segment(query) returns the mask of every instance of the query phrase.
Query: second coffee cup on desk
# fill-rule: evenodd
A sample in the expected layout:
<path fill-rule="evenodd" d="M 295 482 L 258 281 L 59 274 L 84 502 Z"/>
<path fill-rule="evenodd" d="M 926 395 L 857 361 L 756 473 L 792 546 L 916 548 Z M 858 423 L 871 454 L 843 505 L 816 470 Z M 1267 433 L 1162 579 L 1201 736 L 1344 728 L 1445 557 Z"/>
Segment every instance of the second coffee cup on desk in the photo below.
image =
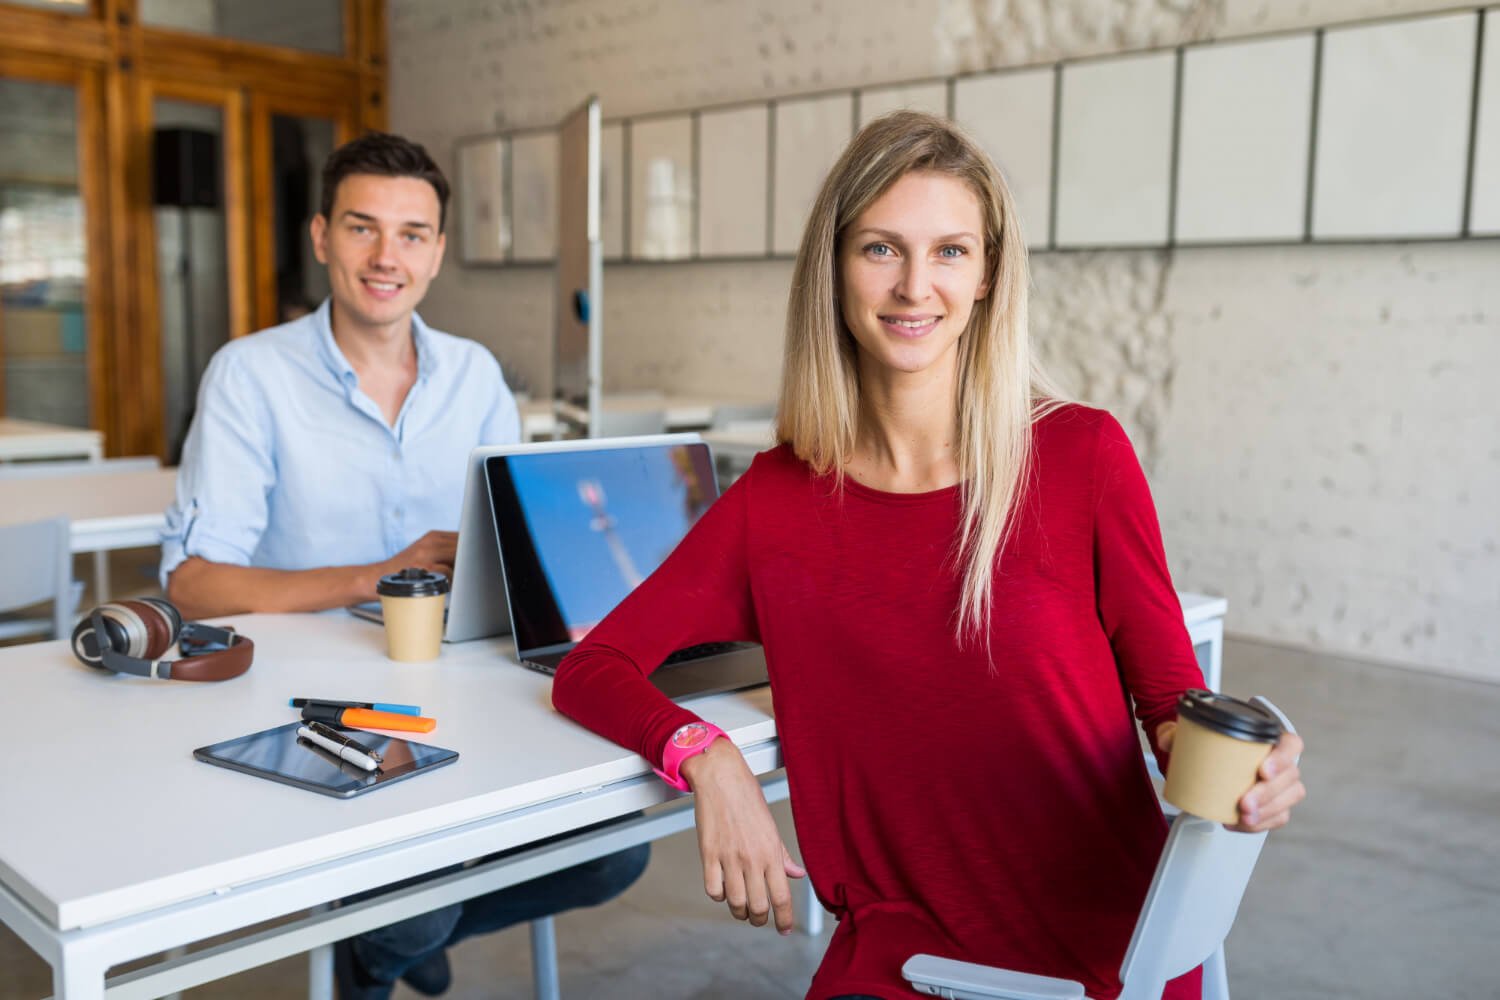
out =
<path fill-rule="evenodd" d="M 380 597 L 389 658 L 400 661 L 415 662 L 436 659 L 440 653 L 444 622 L 445 597 L 450 589 L 449 579 L 444 574 L 417 568 L 407 568 L 379 578 L 377 592 Z"/>
<path fill-rule="evenodd" d="M 1223 695 L 1196 689 L 1185 692 L 1178 700 L 1178 724 L 1174 735 L 1163 796 L 1168 802 L 1187 813 L 1231 825 L 1239 823 L 1238 801 L 1256 782 L 1260 766 L 1282 734 L 1283 728 L 1276 716 L 1256 705 Z"/>

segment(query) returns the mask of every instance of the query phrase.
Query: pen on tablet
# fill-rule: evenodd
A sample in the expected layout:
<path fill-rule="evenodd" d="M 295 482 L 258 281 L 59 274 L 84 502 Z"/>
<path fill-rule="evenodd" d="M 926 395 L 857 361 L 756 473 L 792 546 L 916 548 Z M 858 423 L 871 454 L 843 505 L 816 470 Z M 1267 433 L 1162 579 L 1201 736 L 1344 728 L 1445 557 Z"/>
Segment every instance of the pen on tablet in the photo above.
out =
<path fill-rule="evenodd" d="M 421 710 L 420 706 L 390 703 L 373 703 L 350 701 L 303 698 L 292 698 L 289 703 L 291 707 L 303 708 L 308 705 L 328 706 L 338 708 L 359 708 L 412 716 L 421 716 Z"/>
<path fill-rule="evenodd" d="M 316 731 L 311 727 L 321 725 L 314 722 L 298 728 L 297 734 L 334 755 L 367 771 L 376 770 L 379 764 L 379 757 L 355 741 L 345 738 L 332 738 L 324 733 L 336 732 L 321 726 L 322 731 Z M 335 733 L 336 737 L 342 736 Z"/>
<path fill-rule="evenodd" d="M 437 726 L 434 718 L 383 712 L 354 707 L 342 707 L 312 703 L 302 707 L 302 720 L 307 721 L 316 720 L 332 724 L 358 728 L 367 728 L 406 732 L 428 733 Z"/>

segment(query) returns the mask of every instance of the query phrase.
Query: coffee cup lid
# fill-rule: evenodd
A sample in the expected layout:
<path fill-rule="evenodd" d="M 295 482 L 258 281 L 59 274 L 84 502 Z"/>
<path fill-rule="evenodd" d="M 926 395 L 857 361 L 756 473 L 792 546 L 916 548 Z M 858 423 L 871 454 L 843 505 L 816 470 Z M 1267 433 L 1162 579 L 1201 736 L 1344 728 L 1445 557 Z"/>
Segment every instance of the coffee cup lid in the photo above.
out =
<path fill-rule="evenodd" d="M 1253 704 L 1225 695 L 1199 689 L 1190 689 L 1179 697 L 1177 705 L 1179 717 L 1187 718 L 1205 727 L 1233 738 L 1255 742 L 1275 742 L 1282 734 L 1282 725 L 1274 714 Z"/>
<path fill-rule="evenodd" d="M 441 595 L 449 592 L 450 586 L 447 575 L 419 568 L 405 568 L 395 573 L 382 576 L 377 585 L 377 593 L 384 596 L 403 597 L 420 597 Z"/>

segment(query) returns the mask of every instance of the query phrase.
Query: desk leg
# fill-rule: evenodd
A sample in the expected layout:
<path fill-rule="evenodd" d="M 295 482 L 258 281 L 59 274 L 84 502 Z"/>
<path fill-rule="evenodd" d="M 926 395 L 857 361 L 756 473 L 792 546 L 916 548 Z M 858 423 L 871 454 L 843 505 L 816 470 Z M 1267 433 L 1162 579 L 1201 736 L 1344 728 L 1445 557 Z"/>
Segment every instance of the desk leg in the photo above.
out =
<path fill-rule="evenodd" d="M 333 1000 L 334 959 L 332 943 L 310 949 L 307 953 L 308 963 L 308 1000 Z M 312 908 L 313 913 L 323 912 L 332 908 L 328 903 Z"/>
<path fill-rule="evenodd" d="M 560 1000 L 554 919 L 550 916 L 533 920 L 530 925 L 531 946 L 534 982 L 534 993 L 536 1000 Z"/>
<path fill-rule="evenodd" d="M 107 966 L 91 958 L 80 956 L 71 956 L 64 950 L 60 963 L 53 968 L 53 987 L 55 1000 L 103 1000 Z"/>
<path fill-rule="evenodd" d="M 109 602 L 110 583 L 109 576 L 109 556 L 106 551 L 98 550 L 93 553 L 95 590 L 93 604 L 97 605 Z"/>

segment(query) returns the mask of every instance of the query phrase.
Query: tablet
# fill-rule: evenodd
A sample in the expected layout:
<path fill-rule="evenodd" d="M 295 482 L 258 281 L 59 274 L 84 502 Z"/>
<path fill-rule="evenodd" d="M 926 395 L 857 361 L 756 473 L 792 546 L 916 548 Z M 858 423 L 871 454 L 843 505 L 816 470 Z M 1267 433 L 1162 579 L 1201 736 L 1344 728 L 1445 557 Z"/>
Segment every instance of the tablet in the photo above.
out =
<path fill-rule="evenodd" d="M 383 764 L 373 773 L 342 760 L 296 735 L 303 723 L 299 721 L 193 750 L 194 757 L 201 761 L 331 796 L 347 799 L 447 764 L 459 758 L 456 751 L 368 731 L 343 729 L 383 757 Z"/>

